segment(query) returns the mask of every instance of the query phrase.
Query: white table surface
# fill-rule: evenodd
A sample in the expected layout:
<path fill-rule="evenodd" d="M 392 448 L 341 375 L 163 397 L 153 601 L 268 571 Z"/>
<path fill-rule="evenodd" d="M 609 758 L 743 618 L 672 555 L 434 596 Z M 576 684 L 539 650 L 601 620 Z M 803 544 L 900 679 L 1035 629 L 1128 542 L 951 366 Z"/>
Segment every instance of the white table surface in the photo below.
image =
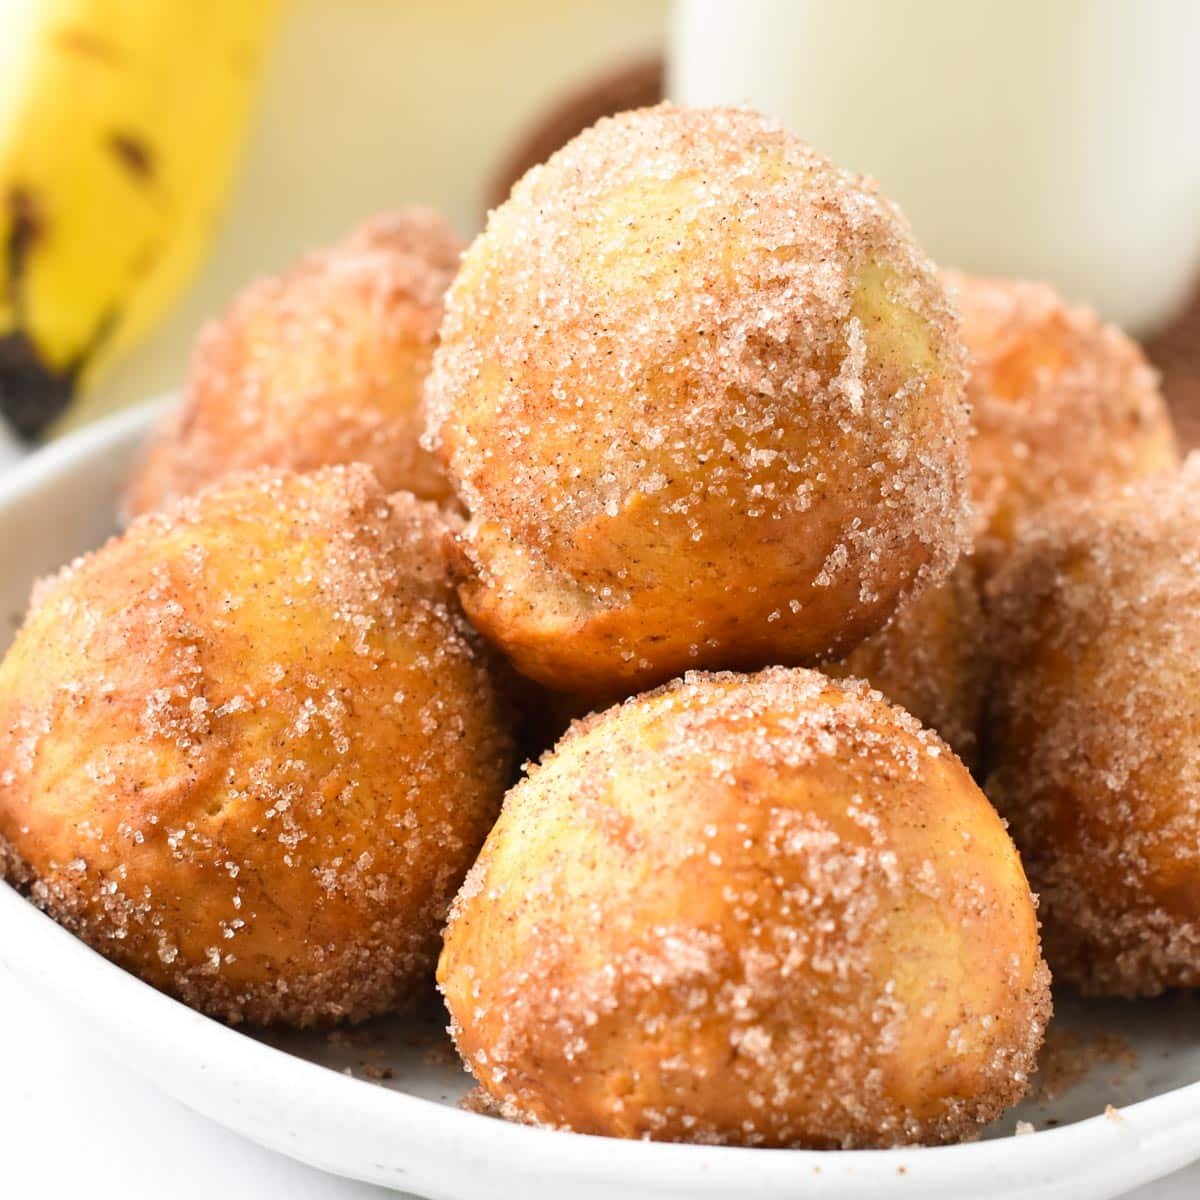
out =
<path fill-rule="evenodd" d="M 86 1196 L 90 1200 L 200 1200 L 281 1197 L 298 1200 L 399 1200 L 398 1194 L 328 1176 L 257 1147 L 164 1097 L 74 1037 L 71 1030 L 53 1026 L 30 995 L 9 976 L 0 972 L 0 1195 L 51 1200 Z M 1132 1193 L 1129 1200 L 1195 1200 L 1200 1194 L 1200 1167 Z"/>

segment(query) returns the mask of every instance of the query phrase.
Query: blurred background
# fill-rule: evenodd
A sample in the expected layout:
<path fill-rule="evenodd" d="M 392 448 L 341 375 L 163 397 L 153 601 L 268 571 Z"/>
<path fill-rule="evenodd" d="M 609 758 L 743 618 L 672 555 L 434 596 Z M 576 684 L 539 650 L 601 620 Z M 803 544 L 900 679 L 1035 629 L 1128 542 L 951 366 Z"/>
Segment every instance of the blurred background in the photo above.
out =
<path fill-rule="evenodd" d="M 24 446 L 179 385 L 196 331 L 252 277 L 283 268 L 307 249 L 334 241 L 367 213 L 408 203 L 434 204 L 469 236 L 520 173 L 602 114 L 670 97 L 688 103 L 747 102 L 770 112 L 844 165 L 872 174 L 904 208 L 934 259 L 973 271 L 1046 279 L 1147 341 L 1189 443 L 1200 437 L 1200 116 L 1200 5 L 1192 0 L 800 0 L 440 0 L 208 0 L 0 0 L 0 228 L 7 257 L 0 281 L 0 410 Z"/>

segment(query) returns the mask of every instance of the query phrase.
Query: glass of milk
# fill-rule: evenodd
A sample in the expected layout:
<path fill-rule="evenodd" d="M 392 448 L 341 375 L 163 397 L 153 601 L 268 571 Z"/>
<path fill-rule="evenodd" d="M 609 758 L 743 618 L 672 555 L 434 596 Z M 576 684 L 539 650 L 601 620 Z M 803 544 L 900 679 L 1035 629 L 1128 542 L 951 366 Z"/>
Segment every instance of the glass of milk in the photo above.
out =
<path fill-rule="evenodd" d="M 692 104 L 747 103 L 768 112 L 840 163 L 871 175 L 904 208 L 923 244 L 936 260 L 975 272 L 1045 279 L 1137 334 L 1151 331 L 1173 316 L 1200 270 L 1200 4 L 1193 0 L 731 0 L 677 0 L 670 39 L 668 95 Z"/>

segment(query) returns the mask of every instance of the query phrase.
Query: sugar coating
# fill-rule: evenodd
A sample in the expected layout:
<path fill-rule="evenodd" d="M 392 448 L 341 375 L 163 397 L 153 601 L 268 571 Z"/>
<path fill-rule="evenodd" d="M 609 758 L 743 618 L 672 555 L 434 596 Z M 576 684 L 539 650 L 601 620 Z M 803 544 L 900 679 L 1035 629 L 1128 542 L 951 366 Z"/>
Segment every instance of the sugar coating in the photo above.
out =
<path fill-rule="evenodd" d="M 984 623 L 973 557 L 962 558 L 946 580 L 927 589 L 897 612 L 886 626 L 837 663 L 825 664 L 821 669 L 835 678 L 860 677 L 915 716 L 923 724 L 937 731 L 971 769 L 978 766 L 979 734 L 985 691 Z"/>
<path fill-rule="evenodd" d="M 124 501 L 130 515 L 159 508 L 228 473 L 267 465 L 307 470 L 326 465 L 359 461 L 372 465 L 386 491 L 406 489 L 426 499 L 445 500 L 451 492 L 437 461 L 418 445 L 424 421 L 421 398 L 442 315 L 442 298 L 458 266 L 461 244 L 443 218 L 433 210 L 416 208 L 373 216 L 334 247 L 308 254 L 284 275 L 252 282 L 234 301 L 227 312 L 200 334 L 181 403 L 162 419 Z"/>
<path fill-rule="evenodd" d="M 1111 495 L 1065 509 L 1055 520 L 1029 530 L 988 590 L 993 691 L 989 704 L 992 767 L 986 790 L 1007 818 L 1041 902 L 1047 956 L 1056 975 L 1096 994 L 1153 995 L 1169 987 L 1200 987 L 1200 722 L 1195 701 L 1200 687 L 1200 457 L 1192 454 L 1177 477 L 1143 481 Z"/>
<path fill-rule="evenodd" d="M 470 517 L 461 545 L 462 596 L 471 618 L 532 677 L 563 690 L 656 682 L 689 666 L 754 666 L 847 649 L 886 620 L 902 597 L 945 575 L 967 542 L 965 369 L 954 314 L 901 214 L 870 183 L 836 167 L 770 120 L 743 109 L 691 110 L 665 105 L 601 121 L 525 176 L 467 253 L 452 290 L 428 388 L 429 444 L 442 453 Z"/>
<path fill-rule="evenodd" d="M 1127 1038 L 1109 1030 L 1088 1036 L 1052 1021 L 1048 1028 L 1039 1060 L 1037 1074 L 1033 1082 L 1031 1098 L 1041 1106 L 1053 1103 L 1083 1080 L 1097 1067 L 1107 1068 L 1109 1086 L 1120 1085 L 1139 1064 L 1138 1054 Z"/>
<path fill-rule="evenodd" d="M 835 682 L 812 670 L 773 668 L 752 676 L 696 673 L 578 723 L 507 796 L 502 814 L 453 904 L 438 972 L 462 1060 L 504 1116 L 537 1124 L 627 1137 L 753 1145 L 851 1147 L 949 1141 L 967 1136 L 1025 1093 L 1049 1010 L 1048 975 L 1040 956 L 1033 902 L 1015 851 L 996 814 L 942 741 L 860 681 Z"/>
<path fill-rule="evenodd" d="M 962 310 L 963 334 L 971 359 L 968 386 L 976 433 L 971 442 L 971 485 L 978 513 L 977 548 L 981 564 L 989 571 L 997 566 L 1023 525 L 1063 500 L 1099 494 L 1149 474 L 1177 468 L 1179 459 L 1171 419 L 1159 386 L 1159 377 L 1135 342 L 1087 308 L 1069 305 L 1046 283 L 972 277 L 945 270 L 943 279 Z"/>
<path fill-rule="evenodd" d="M 0 835 L 9 874 L 42 907 L 96 949 L 194 1007 L 226 1020 L 303 1025 L 360 1018 L 404 1004 L 431 972 L 445 909 L 494 818 L 508 776 L 511 742 L 485 655 L 454 601 L 442 553 L 449 526 L 433 506 L 402 493 L 388 498 L 367 467 L 354 465 L 303 475 L 269 470 L 232 478 L 166 512 L 136 519 L 127 532 L 38 585 L 25 623 L 0 667 Z"/>

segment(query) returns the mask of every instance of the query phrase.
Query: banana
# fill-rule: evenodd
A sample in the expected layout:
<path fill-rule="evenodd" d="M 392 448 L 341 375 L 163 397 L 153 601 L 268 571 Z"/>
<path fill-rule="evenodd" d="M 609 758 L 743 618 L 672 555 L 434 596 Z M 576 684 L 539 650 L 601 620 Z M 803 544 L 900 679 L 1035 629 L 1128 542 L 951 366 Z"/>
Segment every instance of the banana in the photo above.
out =
<path fill-rule="evenodd" d="M 203 252 L 235 167 L 264 52 L 279 15 L 282 0 L 5 0 L 0 5 L 0 411 L 20 437 L 32 439 L 45 431 L 103 366 L 142 336 L 188 280 Z"/>

